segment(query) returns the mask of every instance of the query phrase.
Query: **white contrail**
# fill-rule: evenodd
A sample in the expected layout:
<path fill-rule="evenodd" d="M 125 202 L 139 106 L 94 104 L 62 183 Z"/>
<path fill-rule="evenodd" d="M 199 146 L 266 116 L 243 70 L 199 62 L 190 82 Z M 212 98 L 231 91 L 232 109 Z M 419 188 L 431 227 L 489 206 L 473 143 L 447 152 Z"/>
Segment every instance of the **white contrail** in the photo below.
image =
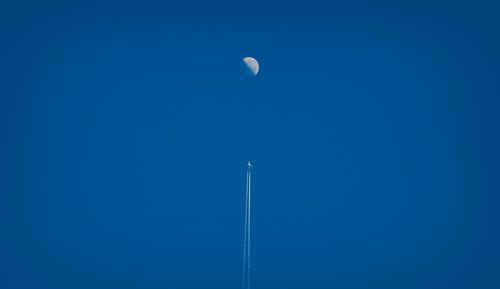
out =
<path fill-rule="evenodd" d="M 246 182 L 245 203 L 245 218 L 244 223 L 245 221 L 244 228 L 244 249 L 243 260 L 242 285 L 242 289 L 245 289 L 246 281 L 246 276 L 247 256 L 247 245 L 248 239 L 247 241 L 248 235 L 248 207 L 249 189 L 248 185 L 249 177 L 249 173 L 247 170 L 246 178 Z"/>
<path fill-rule="evenodd" d="M 249 177 L 248 180 L 248 226 L 247 247 L 248 251 L 247 256 L 247 289 L 251 288 L 250 287 L 250 269 L 251 253 L 250 255 L 251 249 L 251 170 L 249 167 L 248 172 Z"/>
<path fill-rule="evenodd" d="M 250 263 L 251 231 L 251 168 L 250 163 L 247 170 L 246 179 L 246 186 L 245 209 L 245 218 L 244 241 L 244 246 L 242 278 L 242 289 L 250 289 Z"/>

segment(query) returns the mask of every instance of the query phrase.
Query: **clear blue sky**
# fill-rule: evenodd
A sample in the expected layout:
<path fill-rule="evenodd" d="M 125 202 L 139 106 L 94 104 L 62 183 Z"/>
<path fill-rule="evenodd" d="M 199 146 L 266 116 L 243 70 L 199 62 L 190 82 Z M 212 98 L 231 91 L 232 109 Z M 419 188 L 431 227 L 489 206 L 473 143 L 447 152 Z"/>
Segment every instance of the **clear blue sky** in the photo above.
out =
<path fill-rule="evenodd" d="M 121 288 L 236 289 L 241 285 L 241 269 L 246 161 L 254 162 L 252 277 L 254 289 L 387 289 L 416 288 L 500 289 L 500 211 L 500 105 L 499 72 L 500 30 L 499 5 L 480 1 L 351 1 L 255 2 L 191 2 L 175 5 L 167 1 L 68 1 L 48 4 L 41 1 L 0 4 L 0 288 L 101 289 Z M 258 59 L 262 68 L 256 78 L 249 77 L 242 68 L 241 59 L 248 55 Z"/>

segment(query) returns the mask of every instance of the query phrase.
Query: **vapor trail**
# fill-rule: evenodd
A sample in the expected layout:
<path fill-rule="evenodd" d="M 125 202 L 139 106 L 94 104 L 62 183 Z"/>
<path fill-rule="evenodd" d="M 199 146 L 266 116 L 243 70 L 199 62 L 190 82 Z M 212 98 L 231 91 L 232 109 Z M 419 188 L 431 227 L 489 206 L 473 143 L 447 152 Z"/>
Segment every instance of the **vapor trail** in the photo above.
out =
<path fill-rule="evenodd" d="M 249 193 L 249 173 L 247 170 L 246 178 L 246 182 L 245 203 L 245 218 L 244 223 L 245 221 L 244 228 L 244 248 L 243 260 L 242 285 L 242 289 L 245 289 L 246 281 L 246 276 L 247 256 L 248 234 L 248 215 L 249 209 L 248 211 Z"/>
<path fill-rule="evenodd" d="M 245 208 L 245 217 L 244 240 L 244 247 L 242 277 L 242 289 L 250 289 L 250 258 L 251 236 L 251 165 L 249 162 L 246 177 L 246 185 Z"/>
<path fill-rule="evenodd" d="M 248 222 L 247 251 L 248 249 L 247 256 L 247 289 L 251 288 L 250 287 L 250 275 L 251 251 L 251 172 L 249 168 L 248 173 L 249 177 L 248 178 Z"/>

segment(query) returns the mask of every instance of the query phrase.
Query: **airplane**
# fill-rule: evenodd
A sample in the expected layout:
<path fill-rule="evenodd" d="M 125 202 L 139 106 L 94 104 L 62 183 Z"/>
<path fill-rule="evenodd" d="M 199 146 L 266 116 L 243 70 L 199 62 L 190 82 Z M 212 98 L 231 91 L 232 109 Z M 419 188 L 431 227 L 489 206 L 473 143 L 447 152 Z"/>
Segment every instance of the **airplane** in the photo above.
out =
<path fill-rule="evenodd" d="M 248 168 L 251 168 L 252 166 L 251 162 L 248 162 L 247 165 Z"/>

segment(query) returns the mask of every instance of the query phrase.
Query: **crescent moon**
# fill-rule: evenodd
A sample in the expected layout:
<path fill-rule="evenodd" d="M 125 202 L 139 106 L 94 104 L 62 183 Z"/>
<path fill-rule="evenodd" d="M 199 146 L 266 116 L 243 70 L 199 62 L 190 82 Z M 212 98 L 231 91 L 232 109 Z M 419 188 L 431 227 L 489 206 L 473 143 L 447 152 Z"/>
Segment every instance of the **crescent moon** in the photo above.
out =
<path fill-rule="evenodd" d="M 253 76 L 257 75 L 259 71 L 259 64 L 257 60 L 255 58 L 251 57 L 244 57 L 243 60 L 244 63 Z"/>

